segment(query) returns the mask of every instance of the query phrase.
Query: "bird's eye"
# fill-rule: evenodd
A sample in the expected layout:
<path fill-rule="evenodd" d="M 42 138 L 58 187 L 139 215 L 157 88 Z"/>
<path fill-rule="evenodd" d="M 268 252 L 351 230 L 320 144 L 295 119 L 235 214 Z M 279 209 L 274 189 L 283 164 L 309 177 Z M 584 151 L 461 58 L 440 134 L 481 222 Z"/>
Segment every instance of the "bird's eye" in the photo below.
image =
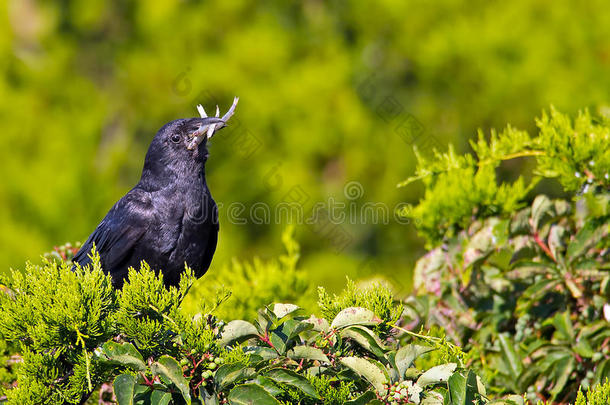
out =
<path fill-rule="evenodd" d="M 181 140 L 182 139 L 180 135 L 178 134 L 172 134 L 170 138 L 173 143 L 179 143 Z"/>

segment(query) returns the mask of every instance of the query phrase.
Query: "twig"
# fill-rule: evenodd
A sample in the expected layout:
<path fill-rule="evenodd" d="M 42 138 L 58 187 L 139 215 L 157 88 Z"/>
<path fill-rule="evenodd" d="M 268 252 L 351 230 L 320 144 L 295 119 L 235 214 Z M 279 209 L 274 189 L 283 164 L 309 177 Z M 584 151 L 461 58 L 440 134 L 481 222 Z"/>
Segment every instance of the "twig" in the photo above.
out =
<path fill-rule="evenodd" d="M 538 232 L 534 232 L 533 235 L 534 240 L 545 253 L 548 256 L 556 263 L 557 261 L 549 247 L 545 244 L 543 240 L 539 237 Z"/>

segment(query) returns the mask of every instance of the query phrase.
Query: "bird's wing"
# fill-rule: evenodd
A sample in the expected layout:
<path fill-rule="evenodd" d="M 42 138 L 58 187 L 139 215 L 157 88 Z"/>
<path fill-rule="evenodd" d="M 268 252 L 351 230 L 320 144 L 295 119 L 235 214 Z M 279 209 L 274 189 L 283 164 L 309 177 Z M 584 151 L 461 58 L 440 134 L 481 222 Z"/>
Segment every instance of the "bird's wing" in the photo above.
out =
<path fill-rule="evenodd" d="M 149 194 L 137 188 L 131 191 L 115 204 L 74 257 L 73 261 L 79 263 L 83 266 L 91 262 L 89 256 L 94 244 L 100 256 L 103 269 L 107 272 L 113 273 L 116 268 L 121 266 L 129 257 L 135 245 L 145 233 L 152 214 L 152 204 Z"/>
<path fill-rule="evenodd" d="M 211 262 L 217 246 L 219 226 L 217 218 L 214 222 L 209 234 L 207 243 L 203 259 L 203 266 L 201 270 L 195 272 L 195 276 L 199 278 L 203 276 L 210 266 Z"/>

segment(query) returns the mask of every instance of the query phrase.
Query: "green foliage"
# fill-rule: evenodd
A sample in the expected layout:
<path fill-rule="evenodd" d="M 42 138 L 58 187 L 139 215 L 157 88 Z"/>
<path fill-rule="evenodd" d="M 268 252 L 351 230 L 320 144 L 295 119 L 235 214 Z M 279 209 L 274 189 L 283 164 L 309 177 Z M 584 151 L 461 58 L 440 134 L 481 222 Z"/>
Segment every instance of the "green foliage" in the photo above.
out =
<path fill-rule="evenodd" d="M 0 366 L 0 390 L 0 397 L 4 395 L 4 391 L 10 388 L 12 383 L 16 380 L 16 367 L 21 361 L 21 357 L 16 352 L 14 347 L 8 344 L 7 340 L 2 339 L 0 334 Z"/>
<path fill-rule="evenodd" d="M 185 276 L 181 278 L 178 288 L 173 287 L 168 290 L 162 285 L 162 277 L 158 277 L 144 261 L 139 271 L 132 268 L 129 271 L 129 277 L 118 296 L 117 302 L 118 306 L 117 311 L 113 314 L 116 326 L 125 336 L 129 341 L 133 341 L 142 351 L 148 355 L 156 351 L 167 350 L 173 336 L 167 333 L 168 330 L 175 330 L 180 319 L 179 307 L 195 278 L 191 270 L 187 268 Z"/>
<path fill-rule="evenodd" d="M 19 387 L 6 393 L 10 403 L 55 403 L 63 401 L 78 403 L 83 395 L 104 379 L 103 371 L 97 374 L 98 364 L 92 357 L 93 349 L 112 336 L 110 316 L 115 307 L 116 294 L 108 277 L 101 270 L 98 256 L 93 251 L 94 259 L 92 268 L 71 270 L 71 263 L 46 262 L 42 267 L 26 264 L 26 272 L 13 271 L 12 278 L 5 286 L 6 291 L 0 295 L 0 333 L 6 340 L 19 344 L 24 364 L 18 368 Z"/>
<path fill-rule="evenodd" d="M 273 304 L 259 310 L 255 321 L 233 320 L 226 324 L 209 313 L 186 315 L 180 307 L 195 279 L 188 267 L 178 287 L 164 288 L 162 278 L 144 263 L 138 271 L 132 269 L 122 290 L 112 290 L 110 278 L 101 271 L 98 256 L 93 252 L 93 266 L 72 271 L 70 264 L 61 261 L 47 262 L 42 266 L 28 265 L 26 274 L 15 272 L 1 295 L 0 330 L 7 341 L 18 342 L 22 364 L 18 367 L 17 387 L 6 391 L 8 404 L 27 404 L 82 403 L 104 382 L 111 381 L 119 404 L 169 404 L 224 403 L 235 404 L 252 401 L 258 404 L 364 404 L 421 402 L 440 404 L 456 395 L 483 399 L 486 391 L 473 372 L 460 363 L 446 362 L 423 368 L 416 367 L 416 361 L 431 352 L 456 350 L 446 341 L 396 329 L 393 334 L 375 332 L 381 324 L 391 328 L 401 311 L 389 291 L 378 287 L 361 293 L 356 293 L 352 282 L 336 303 L 327 297 L 323 299 L 325 313 L 339 309 L 331 319 L 301 316 L 303 310 L 294 304 Z M 426 346 L 405 342 L 411 338 L 422 339 Z M 349 301 L 363 305 L 345 307 Z"/>
<path fill-rule="evenodd" d="M 312 386 L 318 394 L 323 400 L 323 405 L 340 405 L 345 403 L 352 397 L 352 393 L 355 389 L 355 383 L 351 381 L 343 381 L 334 379 L 324 375 L 308 375 L 307 377 Z"/>
<path fill-rule="evenodd" d="M 592 117 L 589 111 L 580 112 L 574 120 L 552 108 L 549 114 L 545 112 L 537 122 L 540 132 L 537 145 L 544 153 L 538 157 L 538 169 L 544 176 L 556 177 L 566 190 L 572 192 L 580 191 L 585 192 L 591 188 L 601 187 L 607 190 L 610 188 L 610 150 L 608 146 L 610 142 L 610 121 L 603 117 Z"/>
<path fill-rule="evenodd" d="M 346 289 L 338 296 L 333 294 L 332 298 L 327 292 L 324 287 L 318 287 L 318 305 L 322 315 L 329 323 L 343 310 L 350 307 L 361 307 L 366 308 L 373 312 L 380 320 L 379 324 L 374 327 L 375 331 L 385 338 L 389 337 L 390 332 L 396 322 L 400 317 L 402 313 L 402 305 L 398 304 L 394 301 L 393 294 L 387 287 L 377 284 L 367 288 L 359 288 L 353 281 L 348 278 Z"/>
<path fill-rule="evenodd" d="M 414 367 L 414 362 L 419 356 L 435 349 L 431 346 L 421 351 L 417 345 L 396 346 L 376 335 L 372 327 L 380 322 L 372 311 L 359 307 L 350 307 L 340 311 L 330 324 L 323 319 L 299 316 L 300 309 L 292 304 L 276 304 L 258 311 L 258 319 L 254 324 L 241 320 L 233 320 L 220 330 L 217 341 L 228 353 L 237 350 L 248 354 L 236 362 L 230 361 L 228 356 L 216 357 L 204 367 L 199 365 L 208 358 L 205 353 L 190 352 L 185 358 L 162 357 L 167 364 L 173 364 L 174 373 L 167 371 L 156 381 L 155 363 L 145 370 L 137 369 L 141 377 L 134 379 L 131 373 L 118 375 L 115 380 L 115 391 L 120 398 L 125 394 L 126 402 L 132 398 L 136 404 L 140 398 L 151 398 L 178 389 L 182 398 L 178 403 L 201 400 L 234 404 L 250 401 L 262 404 L 294 403 L 307 404 L 375 404 L 378 400 L 391 403 L 419 402 L 425 398 L 434 403 L 442 404 L 444 399 L 461 390 L 470 397 L 482 399 L 485 391 L 471 371 L 465 371 L 454 363 L 447 363 L 422 370 Z M 474 385 L 462 385 L 460 378 L 463 373 L 476 381 Z M 190 391 L 180 388 L 188 382 Z M 125 366 L 132 365 L 131 361 L 124 361 Z M 178 364 L 184 365 L 179 373 Z"/>
<path fill-rule="evenodd" d="M 610 188 L 610 151 L 607 146 L 610 141 L 610 126 L 601 118 L 594 118 L 588 112 L 580 113 L 574 122 L 567 116 L 551 108 L 550 113 L 544 112 L 541 119 L 537 120 L 539 132 L 533 139 L 525 132 L 509 127 L 499 134 L 493 130 L 488 142 L 480 131 L 478 142 L 470 142 L 474 154 L 457 155 L 452 146 L 445 154 L 435 150 L 433 156 L 427 157 L 417 154 L 417 164 L 416 175 L 399 184 L 405 186 L 420 179 L 426 188 L 423 198 L 415 208 L 404 212 L 406 216 L 414 218 L 420 232 L 432 246 L 446 238 L 455 237 L 458 232 L 469 227 L 474 218 L 479 219 L 495 216 L 506 217 L 521 207 L 529 192 L 541 178 L 537 176 L 528 180 L 520 176 L 514 182 L 499 181 L 496 171 L 503 161 L 531 156 L 536 158 L 536 172 L 539 176 L 557 178 L 568 192 L 580 191 L 584 193 L 600 188 L 606 190 Z"/>
<path fill-rule="evenodd" d="M 300 248 L 298 243 L 294 238 L 295 227 L 287 226 L 282 235 L 282 240 L 286 253 L 276 258 L 265 260 L 256 258 L 251 262 L 239 261 L 234 259 L 231 265 L 217 271 L 212 271 L 194 284 L 192 292 L 185 301 L 184 308 L 191 313 L 195 313 L 201 310 L 202 303 L 206 305 L 205 309 L 211 311 L 220 318 L 227 320 L 252 318 L 256 313 L 257 309 L 274 300 L 293 302 L 305 308 L 312 308 L 315 304 L 311 288 L 310 280 L 305 271 L 297 267 L 300 256 Z M 227 304 L 223 305 L 209 301 L 219 296 L 226 298 Z M 226 296 L 226 291 L 230 292 L 230 296 Z"/>
<path fill-rule="evenodd" d="M 422 232 L 432 245 L 430 251 L 416 265 L 414 283 L 418 296 L 409 300 L 409 310 L 418 315 L 427 329 L 437 324 L 468 353 L 467 364 L 480 372 L 495 394 L 527 392 L 529 399 L 546 398 L 551 402 L 574 401 L 579 388 L 601 383 L 610 377 L 610 330 L 608 301 L 610 297 L 610 264 L 607 253 L 610 246 L 610 185 L 607 178 L 609 159 L 609 125 L 582 112 L 574 122 L 553 109 L 539 121 L 540 133 L 534 139 L 512 129 L 472 145 L 477 157 L 436 154 L 440 158 L 427 172 L 425 166 L 417 173 L 426 187 L 426 197 L 414 211 L 424 214 L 434 206 L 433 220 L 422 223 Z M 475 184 L 470 185 L 466 193 L 460 187 L 436 188 L 440 181 L 453 181 L 455 174 L 464 175 L 463 165 L 471 165 L 478 173 L 486 167 L 498 167 L 501 161 L 520 156 L 536 156 L 536 172 L 541 176 L 558 178 L 569 198 L 552 200 L 541 194 L 521 209 L 489 211 L 484 204 L 486 194 Z M 439 199 L 453 201 L 471 193 L 471 199 L 462 205 L 469 209 L 460 210 L 448 205 L 441 209 Z M 516 193 L 509 198 L 510 204 L 525 204 L 525 193 Z M 430 229 L 438 225 L 433 235 Z M 584 176 L 573 176 L 580 171 Z"/>

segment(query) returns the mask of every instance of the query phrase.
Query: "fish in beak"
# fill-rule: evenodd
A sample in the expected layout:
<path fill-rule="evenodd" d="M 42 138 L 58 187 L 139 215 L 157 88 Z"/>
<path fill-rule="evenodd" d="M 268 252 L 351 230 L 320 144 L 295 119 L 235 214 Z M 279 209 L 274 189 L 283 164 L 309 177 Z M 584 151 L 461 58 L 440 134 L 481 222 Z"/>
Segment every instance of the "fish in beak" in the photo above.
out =
<path fill-rule="evenodd" d="M 227 122 L 233 115 L 239 99 L 238 97 L 234 97 L 233 103 L 229 110 L 219 119 L 220 112 L 218 106 L 216 106 L 216 112 L 215 117 L 208 117 L 202 105 L 198 105 L 197 108 L 201 118 L 208 118 L 197 130 L 190 134 L 192 139 L 187 147 L 190 150 L 195 149 L 205 138 L 209 139 L 220 129 L 227 126 Z"/>

